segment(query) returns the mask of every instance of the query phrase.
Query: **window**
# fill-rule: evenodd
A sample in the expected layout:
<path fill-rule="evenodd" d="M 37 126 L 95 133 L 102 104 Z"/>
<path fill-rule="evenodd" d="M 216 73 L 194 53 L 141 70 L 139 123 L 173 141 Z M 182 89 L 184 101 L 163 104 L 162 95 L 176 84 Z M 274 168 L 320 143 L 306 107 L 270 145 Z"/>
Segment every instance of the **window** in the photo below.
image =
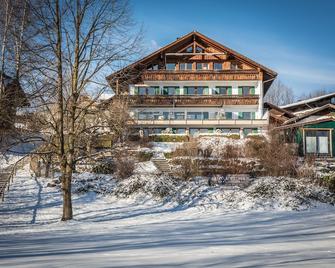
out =
<path fill-rule="evenodd" d="M 167 63 L 166 66 L 166 70 L 175 70 L 176 68 L 176 64 L 174 63 Z"/>
<path fill-rule="evenodd" d="M 232 112 L 225 112 L 225 117 L 227 120 L 231 120 L 232 118 Z"/>
<path fill-rule="evenodd" d="M 221 87 L 216 87 L 214 90 L 214 94 L 219 95 L 232 95 L 232 87 L 228 86 L 219 86 Z"/>
<path fill-rule="evenodd" d="M 198 46 L 196 46 L 196 53 L 203 53 L 204 51 L 204 49 Z"/>
<path fill-rule="evenodd" d="M 180 94 L 180 90 L 179 87 L 176 87 L 171 86 L 167 87 L 163 87 L 163 95 L 178 95 Z"/>
<path fill-rule="evenodd" d="M 207 87 L 200 86 L 196 87 L 190 86 L 192 87 L 184 87 L 184 93 L 187 95 L 208 95 L 209 93 L 209 88 Z"/>
<path fill-rule="evenodd" d="M 186 53 L 192 53 L 193 51 L 193 47 L 191 46 L 186 48 Z"/>
<path fill-rule="evenodd" d="M 250 120 L 255 119 L 255 112 L 239 112 L 238 115 L 238 119 L 246 120 Z"/>
<path fill-rule="evenodd" d="M 176 130 L 176 134 L 185 134 L 186 130 L 185 128 L 177 128 Z"/>
<path fill-rule="evenodd" d="M 140 120 L 144 120 L 153 119 L 153 117 L 152 112 L 139 112 L 138 115 L 138 119 Z"/>
<path fill-rule="evenodd" d="M 147 90 L 147 94 L 150 95 L 159 95 L 160 93 L 159 87 L 148 87 Z"/>
<path fill-rule="evenodd" d="M 179 65 L 179 69 L 182 70 L 192 70 L 192 63 L 180 63 Z"/>
<path fill-rule="evenodd" d="M 183 112 L 175 112 L 174 115 L 175 119 L 178 120 L 184 120 L 185 118 L 185 113 Z"/>
<path fill-rule="evenodd" d="M 150 65 L 148 68 L 148 70 L 158 70 L 159 69 L 158 64 L 153 64 L 155 65 Z"/>
<path fill-rule="evenodd" d="M 145 87 L 139 86 L 141 87 L 136 87 L 135 90 L 135 95 L 159 95 L 160 93 L 160 88 L 156 86 L 149 87 Z"/>
<path fill-rule="evenodd" d="M 258 133 L 258 129 L 256 128 L 244 128 L 243 130 L 243 134 L 246 136 L 252 133 Z"/>
<path fill-rule="evenodd" d="M 209 64 L 207 63 L 197 63 L 196 65 L 196 69 L 199 70 L 209 70 Z"/>
<path fill-rule="evenodd" d="M 187 119 L 190 120 L 201 120 L 202 118 L 202 112 L 188 112 L 187 115 Z"/>
<path fill-rule="evenodd" d="M 242 69 L 242 65 L 236 62 L 231 62 L 230 69 L 233 70 L 241 70 Z"/>
<path fill-rule="evenodd" d="M 330 144 L 329 139 L 330 135 L 330 131 L 326 130 L 305 130 L 305 152 L 308 154 L 316 154 L 320 155 L 325 154 L 329 154 L 330 152 Z"/>
<path fill-rule="evenodd" d="M 146 95 L 146 89 L 148 88 L 144 87 L 138 87 L 138 95 Z"/>
<path fill-rule="evenodd" d="M 184 87 L 184 93 L 188 95 L 195 95 L 196 93 L 196 88 L 194 87 Z"/>
<path fill-rule="evenodd" d="M 255 95 L 255 87 L 251 86 L 241 86 L 243 87 L 239 87 L 238 90 L 239 95 L 247 96 L 251 95 Z"/>
<path fill-rule="evenodd" d="M 214 65 L 214 70 L 222 70 L 223 68 L 222 67 L 222 63 L 219 63 L 215 62 Z"/>
<path fill-rule="evenodd" d="M 163 120 L 169 120 L 169 112 L 163 112 Z"/>

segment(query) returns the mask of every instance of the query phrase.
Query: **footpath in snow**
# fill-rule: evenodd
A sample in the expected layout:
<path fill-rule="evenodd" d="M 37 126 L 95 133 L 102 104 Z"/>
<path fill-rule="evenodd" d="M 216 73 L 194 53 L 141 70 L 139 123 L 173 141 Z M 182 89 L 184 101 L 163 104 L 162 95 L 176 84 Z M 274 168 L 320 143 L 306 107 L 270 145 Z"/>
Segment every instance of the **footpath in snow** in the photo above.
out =
<path fill-rule="evenodd" d="M 59 221 L 61 213 L 61 195 L 57 187 L 46 187 L 47 181 L 30 177 L 28 170 L 21 170 L 17 175 L 4 203 L 0 203 L 0 267 L 263 267 L 333 267 L 335 260 L 335 209 L 329 206 L 301 211 L 280 211 L 276 210 L 260 211 L 244 211 L 202 206 L 181 207 L 172 202 L 164 202 L 143 196 L 124 199 L 118 199 L 114 196 L 105 196 L 90 192 L 74 196 L 74 220 L 66 223 Z"/>

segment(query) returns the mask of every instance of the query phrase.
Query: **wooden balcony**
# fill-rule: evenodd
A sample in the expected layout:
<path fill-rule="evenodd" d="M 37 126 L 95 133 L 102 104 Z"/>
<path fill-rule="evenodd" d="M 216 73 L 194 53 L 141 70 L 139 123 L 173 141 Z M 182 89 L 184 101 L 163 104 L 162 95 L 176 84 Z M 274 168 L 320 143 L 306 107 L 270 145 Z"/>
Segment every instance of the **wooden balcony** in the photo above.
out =
<path fill-rule="evenodd" d="M 191 126 L 198 127 L 202 126 L 213 127 L 232 127 L 230 128 L 239 127 L 264 127 L 268 126 L 268 120 L 266 119 L 242 120 L 244 119 L 234 120 L 235 119 L 228 120 L 230 119 L 219 119 L 197 120 L 192 120 L 188 119 L 182 120 L 156 120 L 133 120 L 128 124 L 135 126 L 147 126 L 166 127 Z"/>
<path fill-rule="evenodd" d="M 185 71 L 175 70 L 147 70 L 142 73 L 141 77 L 142 81 L 208 81 L 212 80 L 225 81 L 230 81 L 241 80 L 239 81 L 248 80 L 262 80 L 262 74 L 256 70 L 221 70 L 217 71 L 211 70 L 189 70 Z"/>
<path fill-rule="evenodd" d="M 248 96 L 232 95 L 218 95 L 188 96 L 184 95 L 176 96 L 161 96 L 163 95 L 155 96 L 127 96 L 129 101 L 129 105 L 133 107 L 141 107 L 168 106 L 176 107 L 191 106 L 206 106 L 219 107 L 225 105 L 258 105 L 259 101 L 259 96 L 257 95 Z"/>

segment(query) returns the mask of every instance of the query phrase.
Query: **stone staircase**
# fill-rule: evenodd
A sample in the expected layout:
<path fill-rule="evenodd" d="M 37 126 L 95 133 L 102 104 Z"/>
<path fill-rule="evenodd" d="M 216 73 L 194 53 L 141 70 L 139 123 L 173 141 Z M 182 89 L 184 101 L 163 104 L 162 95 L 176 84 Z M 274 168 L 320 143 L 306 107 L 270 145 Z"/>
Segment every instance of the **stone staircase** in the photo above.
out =
<path fill-rule="evenodd" d="M 161 172 L 162 173 L 169 174 L 173 173 L 171 172 L 171 168 L 166 158 L 164 157 L 161 157 L 157 158 L 152 158 L 151 160 L 155 165 Z"/>

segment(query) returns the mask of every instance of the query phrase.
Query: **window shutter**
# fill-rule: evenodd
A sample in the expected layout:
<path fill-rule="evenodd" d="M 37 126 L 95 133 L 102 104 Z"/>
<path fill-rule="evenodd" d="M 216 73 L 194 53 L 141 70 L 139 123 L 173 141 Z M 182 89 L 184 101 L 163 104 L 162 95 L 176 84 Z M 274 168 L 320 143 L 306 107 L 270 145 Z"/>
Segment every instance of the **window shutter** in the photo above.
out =
<path fill-rule="evenodd" d="M 252 112 L 251 114 L 251 118 L 254 119 L 255 119 L 255 114 L 256 116 L 255 112 Z"/>
<path fill-rule="evenodd" d="M 139 89 L 140 88 L 136 87 L 134 89 L 134 95 L 139 95 Z"/>
<path fill-rule="evenodd" d="M 238 87 L 238 95 L 242 95 L 243 88 L 242 87 Z"/>
<path fill-rule="evenodd" d="M 155 89 L 155 95 L 160 95 L 160 89 L 161 88 L 157 87 Z"/>
<path fill-rule="evenodd" d="M 180 95 L 180 89 L 181 88 L 177 87 L 175 89 L 175 95 Z"/>
<path fill-rule="evenodd" d="M 232 87 L 228 87 L 227 91 L 227 95 L 232 95 Z"/>
<path fill-rule="evenodd" d="M 251 95 L 255 95 L 255 87 L 251 87 L 250 89 L 250 93 Z"/>
<path fill-rule="evenodd" d="M 238 112 L 238 119 L 243 119 L 243 112 Z"/>
<path fill-rule="evenodd" d="M 203 94 L 204 95 L 209 95 L 209 88 L 208 87 L 204 87 Z"/>

